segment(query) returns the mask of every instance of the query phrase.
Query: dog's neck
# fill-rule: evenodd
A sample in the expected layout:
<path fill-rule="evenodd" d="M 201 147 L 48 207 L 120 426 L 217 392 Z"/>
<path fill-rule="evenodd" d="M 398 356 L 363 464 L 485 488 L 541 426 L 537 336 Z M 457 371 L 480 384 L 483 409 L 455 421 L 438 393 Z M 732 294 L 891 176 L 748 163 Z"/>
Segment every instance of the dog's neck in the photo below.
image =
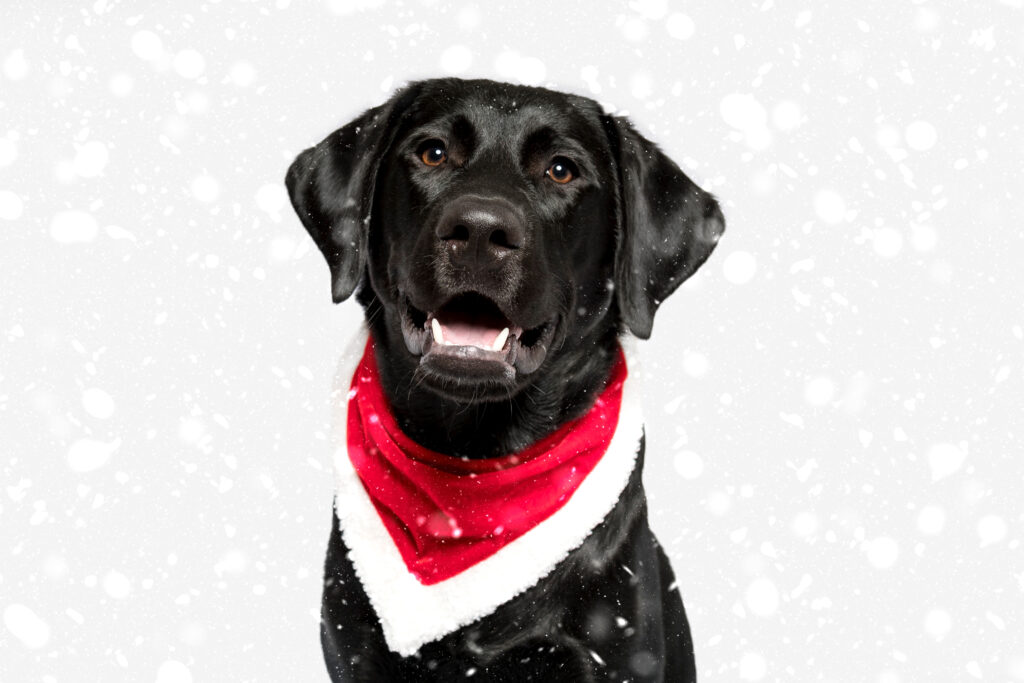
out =
<path fill-rule="evenodd" d="M 478 458 L 495 457 L 517 452 L 554 431 L 563 424 L 584 414 L 604 387 L 612 366 L 618 341 L 615 328 L 610 327 L 568 351 L 565 346 L 556 352 L 560 356 L 557 363 L 547 363 L 537 371 L 535 380 L 507 400 L 476 403 L 457 402 L 439 395 L 419 384 L 414 374 L 419 361 L 406 352 L 402 338 L 392 338 L 383 324 L 372 325 L 382 386 L 398 423 L 408 436 L 428 449 L 457 457 Z"/>

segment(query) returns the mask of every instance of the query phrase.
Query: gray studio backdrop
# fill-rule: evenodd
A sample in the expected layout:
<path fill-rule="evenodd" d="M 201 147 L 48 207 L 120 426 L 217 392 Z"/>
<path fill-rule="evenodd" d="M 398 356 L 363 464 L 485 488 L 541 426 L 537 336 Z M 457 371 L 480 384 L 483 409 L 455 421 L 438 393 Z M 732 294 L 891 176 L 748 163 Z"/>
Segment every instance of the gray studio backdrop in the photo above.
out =
<path fill-rule="evenodd" d="M 513 3 L 412 0 L 134 3 L 98 0 L 84 3 L 6 2 L 0 34 L 0 682 L 133 681 L 160 682 L 325 680 L 318 641 L 320 577 L 332 502 L 327 398 L 336 357 L 361 317 L 356 304 L 331 305 L 327 268 L 290 209 L 281 178 L 294 155 L 410 79 L 439 75 L 481 76 L 576 91 L 630 116 L 701 184 L 720 196 L 730 227 L 707 266 L 664 305 L 643 351 L 649 450 L 646 475 L 654 526 L 669 550 L 690 615 L 702 681 L 1024 681 L 1024 466 L 1022 460 L 1024 385 L 1024 180 L 1024 12 L 1021 0 L 962 2 L 582 2 Z"/>

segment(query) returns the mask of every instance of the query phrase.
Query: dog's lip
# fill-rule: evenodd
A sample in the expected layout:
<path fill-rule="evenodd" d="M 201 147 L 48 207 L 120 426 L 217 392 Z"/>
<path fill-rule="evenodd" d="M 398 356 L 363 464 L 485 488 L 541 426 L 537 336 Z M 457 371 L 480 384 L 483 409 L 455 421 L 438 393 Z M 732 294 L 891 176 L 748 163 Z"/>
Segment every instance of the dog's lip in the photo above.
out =
<path fill-rule="evenodd" d="M 406 346 L 410 353 L 421 357 L 421 364 L 440 360 L 450 367 L 453 363 L 477 364 L 482 363 L 503 365 L 502 373 L 510 379 L 517 374 L 526 375 L 536 370 L 544 360 L 553 338 L 557 320 L 553 319 L 528 330 L 512 322 L 494 301 L 475 292 L 464 292 L 450 298 L 434 311 L 426 311 L 415 306 L 407 296 L 402 296 L 401 326 Z M 474 321 L 469 313 L 457 307 L 456 300 L 467 295 L 485 300 L 492 308 L 483 312 L 481 322 Z"/>

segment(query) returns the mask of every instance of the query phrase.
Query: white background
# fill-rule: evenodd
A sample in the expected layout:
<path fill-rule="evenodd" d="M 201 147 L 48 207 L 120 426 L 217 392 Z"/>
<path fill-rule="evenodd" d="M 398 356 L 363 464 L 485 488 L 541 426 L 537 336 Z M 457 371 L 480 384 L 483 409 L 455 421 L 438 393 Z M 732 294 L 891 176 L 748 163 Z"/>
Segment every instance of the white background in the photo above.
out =
<path fill-rule="evenodd" d="M 325 680 L 318 640 L 320 577 L 331 514 L 327 397 L 336 356 L 361 317 L 356 304 L 331 305 L 327 268 L 289 208 L 281 180 L 293 156 L 412 78 L 449 74 L 541 84 L 585 94 L 630 116 L 701 184 L 721 197 L 729 229 L 707 266 L 663 306 L 644 351 L 649 442 L 646 474 L 654 526 L 671 554 L 692 622 L 701 681 L 1024 681 L 1023 467 L 1024 335 L 1022 217 L 1024 18 L 1020 0 L 964 2 L 750 2 L 514 3 L 410 0 L 310 3 L 175 2 L 166 8 L 102 0 L 86 3 L 7 3 L 0 38 L 0 681 L 266 681 Z"/>

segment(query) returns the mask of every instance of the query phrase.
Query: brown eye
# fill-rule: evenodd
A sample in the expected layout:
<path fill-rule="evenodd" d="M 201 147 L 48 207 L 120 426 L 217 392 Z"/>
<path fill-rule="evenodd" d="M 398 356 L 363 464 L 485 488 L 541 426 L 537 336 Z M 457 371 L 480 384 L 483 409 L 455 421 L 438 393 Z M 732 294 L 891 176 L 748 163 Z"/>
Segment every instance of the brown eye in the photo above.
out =
<path fill-rule="evenodd" d="M 545 173 L 550 179 L 559 184 L 566 184 L 573 180 L 576 176 L 576 169 L 573 163 L 567 159 L 562 157 L 556 157 L 548 168 Z"/>
<path fill-rule="evenodd" d="M 420 158 L 423 163 L 428 166 L 435 167 L 439 166 L 447 160 L 447 152 L 443 142 L 436 140 L 431 140 L 424 145 L 421 149 Z"/>

